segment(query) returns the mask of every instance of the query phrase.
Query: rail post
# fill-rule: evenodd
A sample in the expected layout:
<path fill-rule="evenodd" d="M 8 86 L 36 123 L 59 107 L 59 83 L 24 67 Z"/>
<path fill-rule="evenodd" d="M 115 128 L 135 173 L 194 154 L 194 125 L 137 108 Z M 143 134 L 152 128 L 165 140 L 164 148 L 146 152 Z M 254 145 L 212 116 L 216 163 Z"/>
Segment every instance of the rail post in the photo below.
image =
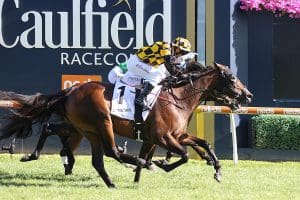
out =
<path fill-rule="evenodd" d="M 231 113 L 229 114 L 230 120 L 230 130 L 232 135 L 232 139 L 233 153 L 233 161 L 236 166 L 238 163 L 238 158 L 237 143 L 236 128 L 235 117 L 233 113 Z"/>

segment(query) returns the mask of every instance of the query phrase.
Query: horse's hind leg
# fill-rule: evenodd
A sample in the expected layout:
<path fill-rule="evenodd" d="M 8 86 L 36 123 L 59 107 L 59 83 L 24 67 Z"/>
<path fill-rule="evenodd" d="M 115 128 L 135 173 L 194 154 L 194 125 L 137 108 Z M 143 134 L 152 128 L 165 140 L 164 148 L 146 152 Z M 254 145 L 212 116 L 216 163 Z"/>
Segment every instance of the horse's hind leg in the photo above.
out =
<path fill-rule="evenodd" d="M 179 138 L 179 140 L 180 144 L 185 145 L 192 146 L 196 147 L 197 146 L 201 147 L 206 150 L 206 151 L 211 159 L 211 160 L 216 171 L 214 177 L 219 183 L 221 180 L 222 175 L 221 170 L 221 166 L 217 157 L 212 149 L 210 144 L 205 140 L 198 138 L 189 134 L 185 134 Z"/>
<path fill-rule="evenodd" d="M 60 151 L 65 151 L 60 153 L 61 157 L 63 155 L 67 156 L 67 159 L 68 165 L 64 165 L 65 171 L 65 175 L 72 174 L 72 170 L 75 162 L 75 159 L 73 153 L 80 143 L 83 137 L 79 132 L 75 131 L 73 131 L 73 133 L 67 139 L 67 141 L 62 141 L 63 145 L 63 149 Z M 64 145 L 64 142 L 66 142 L 66 145 Z"/>
<path fill-rule="evenodd" d="M 50 136 L 56 134 L 54 133 L 48 129 L 49 125 L 49 123 L 45 123 L 47 124 L 43 124 L 42 130 L 36 147 L 34 151 L 34 152 L 31 153 L 31 155 L 27 155 L 23 156 L 20 160 L 22 162 L 26 162 L 34 160 L 38 160 L 41 152 L 44 146 L 45 142 L 49 135 Z"/>
<path fill-rule="evenodd" d="M 73 153 L 80 143 L 83 137 L 74 127 L 69 125 L 70 124 L 66 124 L 63 128 L 62 126 L 60 132 L 65 134 L 59 135 L 62 143 L 63 145 L 62 149 L 60 152 L 60 154 L 65 171 L 65 175 L 67 175 L 72 174 L 72 170 L 75 162 L 75 159 Z"/>
<path fill-rule="evenodd" d="M 71 150 L 69 146 L 68 139 L 70 137 L 66 137 L 60 136 L 61 141 L 63 145 L 63 147 L 61 151 L 60 150 L 60 154 L 64 168 L 65 168 L 65 175 L 69 175 L 72 174 L 72 169 L 74 165 L 75 161 L 75 159 Z"/>
<path fill-rule="evenodd" d="M 89 135 L 87 137 L 91 145 L 92 151 L 92 164 L 93 166 L 99 174 L 107 186 L 107 187 L 111 188 L 115 188 L 115 186 L 114 184 L 108 175 L 104 167 L 104 161 L 103 157 L 104 153 L 102 144 L 101 143 L 97 137 Z"/>

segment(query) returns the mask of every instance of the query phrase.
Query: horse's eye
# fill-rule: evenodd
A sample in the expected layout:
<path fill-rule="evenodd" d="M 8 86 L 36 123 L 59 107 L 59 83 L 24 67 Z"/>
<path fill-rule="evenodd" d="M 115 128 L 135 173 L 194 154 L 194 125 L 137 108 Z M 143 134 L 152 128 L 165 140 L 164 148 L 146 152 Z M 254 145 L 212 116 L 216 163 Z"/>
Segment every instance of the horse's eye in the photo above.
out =
<path fill-rule="evenodd" d="M 235 83 L 236 81 L 236 77 L 235 76 L 231 74 L 229 77 L 232 82 Z"/>

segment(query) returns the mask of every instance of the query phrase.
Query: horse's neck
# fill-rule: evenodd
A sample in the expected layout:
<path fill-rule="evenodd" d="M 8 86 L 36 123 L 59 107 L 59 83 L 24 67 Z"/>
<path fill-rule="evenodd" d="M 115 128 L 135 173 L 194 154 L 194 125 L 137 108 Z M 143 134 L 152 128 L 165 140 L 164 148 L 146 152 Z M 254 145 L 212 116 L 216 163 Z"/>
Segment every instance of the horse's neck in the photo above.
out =
<path fill-rule="evenodd" d="M 217 76 L 215 72 L 215 70 L 211 70 L 206 73 L 205 73 L 195 80 L 193 81 L 193 85 L 191 84 L 187 84 L 179 88 L 174 89 L 174 93 L 177 99 L 178 98 L 179 99 L 178 103 L 183 107 L 191 111 L 195 111 L 194 110 L 199 104 L 200 102 L 205 100 L 205 93 L 206 93 L 210 90 L 217 78 Z"/>

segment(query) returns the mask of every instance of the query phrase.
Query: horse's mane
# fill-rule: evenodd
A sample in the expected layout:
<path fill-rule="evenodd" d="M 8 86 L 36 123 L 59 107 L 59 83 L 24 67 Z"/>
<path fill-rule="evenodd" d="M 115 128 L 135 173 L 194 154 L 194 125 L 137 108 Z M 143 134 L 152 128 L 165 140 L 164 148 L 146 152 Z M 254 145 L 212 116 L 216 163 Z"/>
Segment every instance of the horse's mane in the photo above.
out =
<path fill-rule="evenodd" d="M 204 65 L 200 63 L 195 61 L 190 61 L 192 62 L 188 62 L 184 71 L 183 72 L 183 73 L 187 73 L 199 71 L 199 72 L 204 71 L 208 70 L 206 69 L 208 68 Z"/>
<path fill-rule="evenodd" d="M 188 63 L 185 69 L 179 72 L 177 76 L 170 76 L 165 78 L 160 84 L 164 86 L 163 87 L 164 89 L 172 87 L 175 88 L 183 86 L 190 83 L 194 80 L 209 73 L 213 70 L 215 70 L 215 67 L 211 66 L 206 66 L 200 63 L 195 61 L 192 61 Z"/>

